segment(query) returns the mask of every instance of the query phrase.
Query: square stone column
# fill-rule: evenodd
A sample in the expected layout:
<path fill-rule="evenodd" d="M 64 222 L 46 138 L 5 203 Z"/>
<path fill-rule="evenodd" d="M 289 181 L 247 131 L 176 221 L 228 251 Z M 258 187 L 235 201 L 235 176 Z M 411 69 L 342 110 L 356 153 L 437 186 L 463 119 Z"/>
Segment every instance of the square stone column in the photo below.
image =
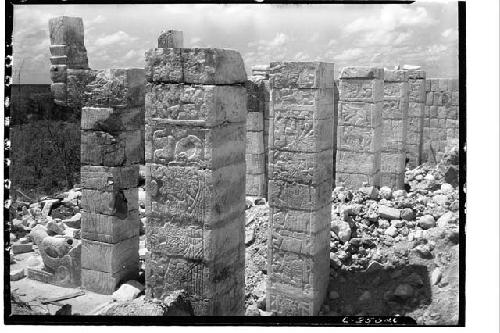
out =
<path fill-rule="evenodd" d="M 356 190 L 363 186 L 364 182 L 376 186 L 380 185 L 380 153 L 382 145 L 382 128 L 383 88 L 384 68 L 358 67 L 346 67 L 341 71 L 339 93 L 340 98 L 338 107 L 339 113 L 338 118 L 336 168 L 336 186 L 343 186 Z"/>
<path fill-rule="evenodd" d="M 147 81 L 146 106 L 146 211 L 148 222 L 146 230 L 146 245 L 148 252 L 146 259 L 146 297 L 163 299 L 175 290 L 183 289 L 188 292 L 196 315 L 244 315 L 245 255 L 244 241 L 245 211 L 245 150 L 247 103 L 247 95 L 245 84 L 247 78 L 242 59 L 238 51 L 209 48 L 157 48 L 146 51 L 146 75 Z"/>
<path fill-rule="evenodd" d="M 82 273 L 82 286 L 88 290 L 105 294 L 112 294 L 120 282 L 137 278 L 139 269 L 139 233 L 138 194 L 139 164 L 144 162 L 144 145 L 142 137 L 144 122 L 144 69 L 111 69 L 97 72 L 95 80 L 88 85 L 87 90 L 90 98 L 85 102 L 96 107 L 86 107 L 82 108 L 81 133 L 81 155 L 82 215 L 81 229 L 82 247 L 81 261 Z"/>
<path fill-rule="evenodd" d="M 409 99 L 408 80 L 408 72 L 404 70 L 384 70 L 384 102 L 382 114 L 383 126 L 381 158 L 380 179 L 380 186 L 388 186 L 394 189 L 404 189 L 404 184 L 406 149 L 407 123 Z"/>
<path fill-rule="evenodd" d="M 422 163 L 422 151 L 423 119 L 426 95 L 425 91 L 426 83 L 426 72 L 422 70 L 408 70 L 409 80 L 409 101 L 407 135 L 407 140 L 406 145 L 408 164 L 411 169 Z"/>
<path fill-rule="evenodd" d="M 308 316 L 317 314 L 324 300 L 329 279 L 329 252 L 333 155 L 333 105 L 334 65 L 320 62 L 285 62 L 271 64 L 270 82 L 271 92 L 270 112 L 273 125 L 269 137 L 269 170 L 268 197 L 271 210 L 268 245 L 267 311 L 276 311 L 279 315 Z"/>

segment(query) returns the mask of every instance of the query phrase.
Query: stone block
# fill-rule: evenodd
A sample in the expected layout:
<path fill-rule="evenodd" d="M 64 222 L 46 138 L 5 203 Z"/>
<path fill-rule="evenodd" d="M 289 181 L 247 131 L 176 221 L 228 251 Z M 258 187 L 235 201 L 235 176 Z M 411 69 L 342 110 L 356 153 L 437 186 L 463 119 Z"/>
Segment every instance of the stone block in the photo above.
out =
<path fill-rule="evenodd" d="M 67 66 L 65 65 L 52 65 L 50 68 L 50 77 L 52 82 L 57 83 L 66 83 L 67 74 L 66 71 Z"/>
<path fill-rule="evenodd" d="M 134 210 L 129 212 L 127 217 L 124 220 L 117 216 L 94 213 L 82 212 L 81 229 L 81 237 L 84 239 L 106 243 L 115 244 L 127 239 L 139 236 L 140 219 L 139 218 L 138 211 Z"/>
<path fill-rule="evenodd" d="M 50 61 L 51 65 L 67 65 L 67 60 L 68 60 L 66 55 L 62 56 L 54 56 L 50 57 Z"/>
<path fill-rule="evenodd" d="M 270 83 L 273 89 L 280 88 L 333 88 L 334 80 L 334 63 L 312 62 L 272 62 L 270 65 Z"/>
<path fill-rule="evenodd" d="M 381 125 L 383 104 L 382 103 L 378 103 L 348 102 L 338 102 L 338 121 L 339 125 L 344 125 L 359 126 L 363 127 L 372 128 L 377 127 Z"/>
<path fill-rule="evenodd" d="M 376 186 L 380 184 L 380 178 L 379 174 L 369 175 L 365 174 L 353 173 L 344 173 L 337 170 L 336 174 L 336 178 L 335 182 L 336 186 L 343 186 L 349 189 L 358 189 L 363 186 L 363 183 L 367 183 L 370 185 Z M 338 169 L 338 163 L 337 166 Z"/>
<path fill-rule="evenodd" d="M 181 52 L 182 52 L 180 48 L 157 48 L 147 50 L 145 54 L 145 77 L 148 82 L 161 83 L 183 83 L 184 79 L 183 66 Z"/>
<path fill-rule="evenodd" d="M 67 94 L 66 85 L 65 83 L 52 83 L 50 87 L 52 95 L 53 95 L 54 99 L 65 103 L 67 98 Z"/>
<path fill-rule="evenodd" d="M 419 118 L 423 116 L 424 108 L 425 107 L 423 103 L 415 102 L 409 102 L 408 114 L 408 118 L 409 117 Z"/>
<path fill-rule="evenodd" d="M 398 120 L 388 119 L 384 121 L 382 135 L 382 151 L 403 151 L 405 145 L 407 133 L 406 125 L 408 121 L 402 120 Z"/>
<path fill-rule="evenodd" d="M 264 151 L 263 132 L 247 132 L 246 135 L 246 153 L 255 154 L 260 154 L 264 153 Z"/>
<path fill-rule="evenodd" d="M 454 91 L 452 92 L 451 103 L 452 105 L 457 106 L 459 105 L 459 93 L 458 91 Z"/>
<path fill-rule="evenodd" d="M 267 182 L 266 175 L 263 173 L 257 174 L 253 174 L 247 173 L 246 176 L 245 194 L 249 196 L 266 197 L 267 195 Z"/>
<path fill-rule="evenodd" d="M 220 167 L 232 164 L 242 163 L 245 158 L 245 138 L 248 134 L 243 123 L 237 124 L 229 124 L 211 128 L 200 127 L 196 126 L 185 126 L 157 122 L 150 125 L 150 128 L 146 127 L 146 147 L 151 147 L 152 154 L 146 153 L 146 162 L 160 163 L 166 165 L 195 165 L 212 169 L 216 169 Z M 263 151 L 255 151 L 255 153 L 262 153 Z M 151 159 L 147 158 L 151 155 Z"/>
<path fill-rule="evenodd" d="M 116 273 L 124 270 L 128 271 L 130 269 L 134 268 L 138 270 L 139 256 L 139 237 L 134 237 L 118 242 L 120 243 L 112 244 L 82 239 L 82 260 L 81 265 L 82 269 L 111 273 Z"/>
<path fill-rule="evenodd" d="M 139 178 L 139 166 L 135 165 L 123 167 L 116 167 L 94 166 L 83 165 L 80 172 L 81 178 L 81 184 L 82 188 L 103 191 L 112 191 L 130 188 L 135 188 L 138 186 Z"/>
<path fill-rule="evenodd" d="M 380 182 L 381 186 L 387 186 L 394 190 L 399 189 L 404 189 L 404 173 L 382 173 L 381 171 L 380 176 Z"/>
<path fill-rule="evenodd" d="M 274 223 L 274 218 L 272 218 L 271 245 L 273 247 L 273 251 L 277 250 L 285 252 L 295 253 L 301 255 L 308 255 L 313 256 L 324 251 L 324 248 L 329 246 L 330 236 L 328 225 L 325 229 L 315 233 L 307 233 L 296 231 L 290 231 L 286 225 L 279 225 Z"/>
<path fill-rule="evenodd" d="M 246 155 L 245 153 L 246 169 L 246 173 L 249 174 L 260 174 L 266 172 L 265 155 L 264 153 L 260 154 L 251 154 L 247 153 Z"/>
<path fill-rule="evenodd" d="M 245 164 L 241 163 L 219 168 L 215 170 L 200 169 L 196 167 L 174 166 L 166 166 L 155 164 L 149 164 L 146 168 L 146 215 L 151 216 L 158 216 L 179 224 L 188 223 L 202 225 L 206 228 L 213 228 L 217 224 L 239 216 L 245 209 Z"/>
<path fill-rule="evenodd" d="M 125 165 L 126 160 L 125 153 L 125 142 L 117 137 L 105 132 L 99 131 L 89 131 L 83 130 L 81 133 L 81 165 L 88 165 L 117 166 Z"/>
<path fill-rule="evenodd" d="M 273 119 L 272 130 L 269 134 L 269 148 L 272 148 L 289 151 L 306 152 L 317 152 L 332 148 L 333 144 L 333 129 L 331 125 L 333 119 L 318 120 L 312 119 L 300 119 L 282 117 Z"/>
<path fill-rule="evenodd" d="M 285 117 L 301 119 L 327 119 L 332 118 L 334 109 L 333 104 L 333 88 L 317 89 L 274 88 L 271 91 L 271 101 L 273 105 L 273 117 Z"/>
<path fill-rule="evenodd" d="M 390 70 L 384 69 L 384 81 L 389 82 L 403 82 L 408 81 L 409 77 L 408 71 L 406 70 Z"/>
<path fill-rule="evenodd" d="M 331 178 L 317 185 L 310 185 L 291 183 L 281 180 L 269 180 L 268 185 L 268 195 L 269 205 L 272 207 L 279 207 L 284 208 L 308 210 L 308 211 L 317 210 L 323 207 L 329 203 L 331 199 Z"/>
<path fill-rule="evenodd" d="M 409 86 L 408 82 L 390 82 L 384 81 L 384 100 L 399 100 L 408 101 L 409 97 Z"/>
<path fill-rule="evenodd" d="M 295 234 L 306 235 L 311 235 L 319 233 L 330 227 L 331 211 L 331 205 L 327 205 L 317 210 L 310 212 L 292 209 L 277 207 L 270 207 L 270 219 L 272 226 L 270 230 L 283 232 L 285 234 L 292 236 Z M 322 246 L 326 246 L 323 242 Z"/>
<path fill-rule="evenodd" d="M 340 74 L 340 79 L 375 79 L 384 80 L 384 68 L 379 68 L 363 66 L 357 66 L 355 67 L 344 67 Z"/>
<path fill-rule="evenodd" d="M 93 81 L 87 84 L 88 99 L 87 106 L 100 107 L 125 108 L 144 107 L 145 83 L 146 83 L 144 69 L 136 68 L 130 68 L 128 69 L 107 69 L 98 71 Z"/>
<path fill-rule="evenodd" d="M 347 150 L 353 152 L 369 152 L 374 153 L 379 151 L 382 147 L 382 127 L 373 128 L 352 126 L 347 126 L 339 125 L 337 129 L 337 150 Z"/>
<path fill-rule="evenodd" d="M 409 105 L 407 101 L 397 100 L 385 100 L 383 104 L 382 113 L 382 119 L 405 119 L 408 115 L 408 111 Z"/>
<path fill-rule="evenodd" d="M 68 93 L 67 105 L 80 109 L 87 104 L 89 96 L 87 89 L 87 84 L 93 81 L 96 76 L 98 71 L 94 70 L 84 69 L 75 69 L 67 68 L 67 95 Z"/>
<path fill-rule="evenodd" d="M 77 44 L 82 45 L 84 44 L 84 29 L 83 22 L 82 18 L 76 17 L 60 16 L 53 18 L 49 19 L 49 35 L 51 44 L 62 45 L 73 45 Z"/>
<path fill-rule="evenodd" d="M 381 152 L 380 160 L 380 173 L 404 173 L 405 169 L 405 155 L 404 151 L 396 153 L 386 152 Z"/>
<path fill-rule="evenodd" d="M 68 68 L 75 69 L 88 69 L 88 58 L 86 48 L 82 45 L 68 45 L 66 48 L 66 54 L 67 58 L 66 63 Z"/>
<path fill-rule="evenodd" d="M 182 48 L 183 46 L 183 33 L 182 31 L 172 30 L 168 30 L 166 31 L 161 33 L 159 37 L 158 38 L 158 48 Z"/>
<path fill-rule="evenodd" d="M 424 103 L 426 102 L 425 81 L 426 80 L 420 79 L 415 79 L 413 80 L 409 80 L 409 101 L 412 102 Z"/>
<path fill-rule="evenodd" d="M 101 294 L 111 295 L 116 289 L 119 284 L 126 281 L 131 280 L 137 279 L 139 269 L 138 265 L 136 266 L 128 266 L 124 269 L 114 273 L 98 271 L 94 270 L 90 270 L 82 268 L 81 273 L 82 287 L 87 290 L 95 292 Z"/>
<path fill-rule="evenodd" d="M 333 151 L 331 149 L 318 152 L 307 153 L 305 152 L 292 152 L 276 150 L 269 151 L 268 173 L 270 179 L 281 180 L 304 184 L 312 184 L 316 185 L 331 178 L 333 170 Z"/>
<path fill-rule="evenodd" d="M 68 50 L 68 46 L 63 44 L 61 45 L 49 45 L 49 50 L 51 54 L 51 56 L 64 56 L 67 54 Z"/>
<path fill-rule="evenodd" d="M 372 175 L 379 171 L 380 167 L 380 158 L 379 153 L 360 152 L 346 151 L 341 151 L 340 149 L 337 153 L 337 159 L 336 172 L 353 173 L 361 173 L 369 175 Z"/>
<path fill-rule="evenodd" d="M 426 77 L 426 72 L 422 70 L 408 70 L 408 78 L 411 79 L 425 79 Z"/>
<path fill-rule="evenodd" d="M 118 136 L 127 131 L 140 130 L 144 124 L 144 109 L 141 107 L 126 109 L 84 107 L 82 110 L 81 119 L 81 130 L 87 130 L 100 131 L 110 133 L 111 135 Z"/>
<path fill-rule="evenodd" d="M 247 115 L 247 121 L 246 125 L 247 131 L 254 131 L 262 133 L 264 126 L 264 122 L 263 115 L 262 113 L 254 112 L 249 112 Z"/>
<path fill-rule="evenodd" d="M 340 101 L 363 102 L 375 103 L 383 101 L 383 97 L 384 95 L 383 90 L 384 82 L 380 80 L 349 79 L 351 80 L 341 80 L 339 85 Z"/>
<path fill-rule="evenodd" d="M 428 106 L 429 106 L 433 105 L 434 101 L 434 92 L 430 91 L 426 92 L 426 103 L 424 103 Z"/>
<path fill-rule="evenodd" d="M 86 189 L 82 189 L 81 208 L 86 212 L 117 216 L 123 219 L 127 217 L 131 211 L 138 210 L 138 189 L 136 188 L 119 190 L 111 192 L 105 192 L 96 190 Z"/>

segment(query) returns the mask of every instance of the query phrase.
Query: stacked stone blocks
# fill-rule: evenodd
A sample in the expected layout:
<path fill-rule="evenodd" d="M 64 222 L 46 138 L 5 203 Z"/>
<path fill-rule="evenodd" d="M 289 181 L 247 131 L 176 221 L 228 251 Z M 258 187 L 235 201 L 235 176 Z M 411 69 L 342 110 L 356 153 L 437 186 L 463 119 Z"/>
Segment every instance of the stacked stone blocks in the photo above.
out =
<path fill-rule="evenodd" d="M 426 82 L 426 72 L 422 70 L 408 70 L 409 86 L 409 102 L 407 128 L 407 140 L 406 144 L 407 158 L 407 163 L 410 168 L 413 168 L 422 163 L 422 134 L 424 110 L 426 94 L 425 92 Z"/>
<path fill-rule="evenodd" d="M 269 142 L 269 180 L 270 228 L 268 242 L 268 252 L 267 311 L 275 311 L 280 315 L 313 315 L 317 314 L 325 296 L 329 278 L 329 228 L 331 213 L 331 196 L 333 160 L 333 81 L 334 71 L 333 64 L 319 63 L 272 63 L 270 78 L 271 95 L 270 112 L 273 125 L 270 129 Z"/>
<path fill-rule="evenodd" d="M 105 294 L 112 294 L 120 282 L 137 278 L 139 267 L 139 234 L 138 191 L 139 166 L 144 160 L 144 146 L 141 133 L 144 125 L 144 71 L 140 69 L 112 69 L 98 72 L 96 81 L 91 83 L 88 88 L 89 98 L 87 102 L 92 106 L 82 108 L 81 133 L 81 156 L 82 216 L 81 228 L 82 248 L 81 262 L 83 287 L 92 291 Z"/>
<path fill-rule="evenodd" d="M 148 220 L 146 230 L 146 245 L 148 249 L 146 260 L 146 295 L 150 298 L 163 299 L 175 290 L 184 289 L 191 295 L 191 301 L 196 315 L 244 315 L 244 276 L 245 254 L 244 250 L 245 200 L 245 151 L 247 100 L 245 84 L 247 79 L 242 59 L 238 52 L 230 50 L 194 48 L 167 47 L 151 49 L 146 52 L 146 214 Z"/>
<path fill-rule="evenodd" d="M 384 72 L 383 68 L 359 67 L 345 67 L 340 74 L 337 139 L 336 172 L 336 185 L 354 189 L 362 187 L 364 183 L 376 186 L 380 185 L 380 154 L 382 146 L 382 129 L 383 88 Z"/>
<path fill-rule="evenodd" d="M 384 103 L 382 113 L 382 118 L 383 124 L 380 175 L 380 179 L 381 186 L 388 186 L 394 189 L 404 189 L 404 184 L 406 149 L 408 106 L 409 108 L 408 72 L 404 70 L 384 70 Z"/>
<path fill-rule="evenodd" d="M 426 162 L 435 163 L 439 161 L 446 150 L 447 146 L 455 144 L 458 140 L 459 136 L 459 102 L 458 79 L 428 79 L 426 83 L 426 96 L 425 111 L 423 121 L 423 145 L 422 162 Z"/>

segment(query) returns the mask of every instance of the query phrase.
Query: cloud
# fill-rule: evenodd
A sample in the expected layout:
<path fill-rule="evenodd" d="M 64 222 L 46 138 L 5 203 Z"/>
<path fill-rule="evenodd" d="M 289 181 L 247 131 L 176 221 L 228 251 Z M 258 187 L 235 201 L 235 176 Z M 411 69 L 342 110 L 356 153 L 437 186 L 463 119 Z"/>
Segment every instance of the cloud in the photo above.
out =
<path fill-rule="evenodd" d="M 133 37 L 121 30 L 112 34 L 101 37 L 97 39 L 94 43 L 95 46 L 99 46 L 100 47 L 105 46 L 109 46 L 115 44 L 119 44 L 123 45 L 132 42 L 138 38 L 134 37 Z"/>
<path fill-rule="evenodd" d="M 337 60 L 352 60 L 356 58 L 357 58 L 363 54 L 363 49 L 361 48 L 352 48 L 350 49 L 344 50 L 343 52 L 339 54 L 334 56 L 334 59 Z"/>
<path fill-rule="evenodd" d="M 444 40 L 449 41 L 457 41 L 458 39 L 458 30 L 453 28 L 449 28 L 449 29 L 444 30 L 441 34 Z"/>

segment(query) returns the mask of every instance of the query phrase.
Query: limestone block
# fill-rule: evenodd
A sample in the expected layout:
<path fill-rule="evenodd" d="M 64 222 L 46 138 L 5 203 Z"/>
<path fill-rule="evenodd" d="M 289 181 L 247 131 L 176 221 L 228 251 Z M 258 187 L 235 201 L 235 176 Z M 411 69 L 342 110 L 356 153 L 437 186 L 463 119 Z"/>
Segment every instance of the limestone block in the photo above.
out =
<path fill-rule="evenodd" d="M 414 102 L 425 103 L 426 101 L 425 84 L 425 80 L 423 79 L 411 79 L 413 80 L 409 80 L 409 100 L 410 102 Z"/>
<path fill-rule="evenodd" d="M 380 161 L 381 159 L 380 173 L 404 173 L 405 167 L 405 153 L 402 151 L 398 153 L 381 152 Z"/>
<path fill-rule="evenodd" d="M 181 49 L 177 48 L 157 48 L 147 50 L 145 54 L 145 76 L 147 81 L 158 83 L 162 82 L 167 83 L 180 83 L 184 82 L 183 64 L 182 62 Z"/>
<path fill-rule="evenodd" d="M 408 101 L 409 95 L 409 86 L 408 82 L 392 82 L 384 81 L 384 100 L 399 100 Z"/>
<path fill-rule="evenodd" d="M 428 106 L 429 106 L 433 105 L 434 97 L 434 92 L 430 91 L 427 91 L 426 94 L 426 103 L 424 103 Z"/>
<path fill-rule="evenodd" d="M 158 38 L 158 48 L 182 48 L 183 46 L 183 33 L 182 31 L 172 30 L 167 30 L 166 32 L 162 32 Z"/>
<path fill-rule="evenodd" d="M 380 158 L 378 153 L 361 152 L 345 151 L 337 151 L 337 160 L 336 171 L 338 172 L 351 173 L 349 172 L 357 173 L 361 173 L 369 175 L 372 175 L 379 171 L 380 167 Z"/>
<path fill-rule="evenodd" d="M 446 122 L 446 128 L 450 128 L 457 129 L 459 128 L 459 121 L 457 120 L 451 119 L 447 119 Z"/>
<path fill-rule="evenodd" d="M 67 68 L 67 88 L 68 98 L 67 102 L 68 106 L 72 106 L 78 108 L 85 106 L 89 97 L 89 94 L 87 90 L 87 84 L 91 82 L 95 79 L 97 72 L 96 70 L 82 69 L 75 69 Z"/>
<path fill-rule="evenodd" d="M 313 210 L 317 210 L 325 206 L 330 202 L 331 182 L 331 178 L 317 185 L 310 185 L 291 183 L 280 180 L 269 180 L 268 187 L 269 205 L 272 207 L 278 207 L 294 209 Z"/>
<path fill-rule="evenodd" d="M 200 225 L 194 221 L 180 224 L 162 217 L 154 216 L 148 217 L 148 224 L 146 231 L 147 248 L 156 253 L 161 253 L 167 256 L 181 257 L 186 259 L 210 261 L 215 260 L 218 255 L 232 251 L 237 251 L 244 242 L 244 236 L 245 216 L 243 211 L 238 217 L 228 220 L 224 224 L 220 224 L 214 229 L 207 229 L 205 225 Z"/>
<path fill-rule="evenodd" d="M 382 113 L 382 118 L 385 119 L 403 119 L 407 117 L 408 111 L 409 105 L 408 107 L 408 102 L 406 102 L 399 100 L 385 100 L 383 104 Z"/>
<path fill-rule="evenodd" d="M 54 56 L 50 57 L 50 63 L 53 65 L 67 65 L 67 56 L 65 55 L 63 56 Z"/>
<path fill-rule="evenodd" d="M 457 120 L 460 118 L 458 117 L 459 113 L 458 106 L 451 106 L 447 108 L 447 113 L 446 118 L 449 119 Z"/>
<path fill-rule="evenodd" d="M 247 102 L 248 112 L 260 112 L 260 103 L 262 99 L 262 93 L 261 88 L 260 81 L 257 81 L 247 80 L 245 84 L 245 87 L 247 91 Z"/>
<path fill-rule="evenodd" d="M 288 151 L 311 152 L 316 152 L 332 148 L 333 144 L 333 129 L 331 125 L 332 119 L 319 120 L 313 119 L 299 119 L 282 117 L 273 119 L 272 130 L 269 134 L 269 147 Z"/>
<path fill-rule="evenodd" d="M 246 125 L 247 131 L 253 131 L 262 132 L 264 127 L 264 124 L 263 113 L 255 112 L 249 112 L 247 115 L 247 121 Z"/>
<path fill-rule="evenodd" d="M 426 77 L 426 72 L 422 70 L 408 70 L 408 78 L 411 79 L 425 79 Z"/>
<path fill-rule="evenodd" d="M 65 104 L 67 96 L 66 84 L 64 83 L 54 83 L 50 86 L 52 94 L 55 100 L 63 101 Z"/>
<path fill-rule="evenodd" d="M 243 60 L 239 52 L 228 49 L 206 48 L 184 48 L 182 51 L 182 63 L 185 83 L 206 84 L 227 84 L 246 83 L 247 77 Z"/>
<path fill-rule="evenodd" d="M 118 139 L 119 141 L 123 141 L 125 144 L 125 165 L 138 164 L 144 164 L 144 142 L 143 133 L 139 130 L 134 131 L 126 131 L 119 134 Z"/>
<path fill-rule="evenodd" d="M 380 126 L 382 121 L 382 115 L 383 103 L 377 103 L 347 102 L 339 102 L 338 105 L 339 110 L 338 113 L 338 121 L 339 125 L 348 125 L 357 126 L 368 127 L 372 128 Z"/>
<path fill-rule="evenodd" d="M 92 82 L 88 83 L 87 88 L 89 96 L 87 103 L 88 106 L 101 107 L 127 108 L 144 106 L 145 82 L 145 75 L 143 69 L 135 68 L 127 69 L 107 69 L 98 71 L 95 78 Z"/>
<path fill-rule="evenodd" d="M 111 192 L 105 192 L 96 190 L 86 189 L 82 189 L 81 207 L 85 212 L 102 214 L 107 215 L 114 215 L 123 219 L 127 217 L 131 211 L 138 210 L 138 189 L 136 188 L 119 190 Z"/>
<path fill-rule="evenodd" d="M 83 239 L 82 240 L 82 260 L 81 265 L 82 269 L 86 269 L 91 270 L 110 273 L 116 273 L 123 270 L 127 270 L 132 267 L 138 269 L 139 257 L 139 237 L 133 237 L 115 244 L 111 244 Z"/>
<path fill-rule="evenodd" d="M 49 35 L 51 44 L 62 45 L 72 45 L 77 44 L 84 45 L 84 29 L 83 22 L 82 18 L 77 17 L 59 16 L 60 17 L 51 18 L 49 21 Z"/>
<path fill-rule="evenodd" d="M 270 207 L 270 220 L 272 225 L 271 230 L 277 230 L 291 236 L 295 234 L 303 234 L 310 235 L 319 233 L 330 227 L 331 209 L 331 205 L 327 205 L 317 210 L 309 212 L 291 209 L 276 207 Z M 326 246 L 324 243 L 322 246 Z"/>
<path fill-rule="evenodd" d="M 367 183 L 375 186 L 380 184 L 380 178 L 379 174 L 370 175 L 355 173 L 344 173 L 337 170 L 336 175 L 336 180 L 335 182 L 336 186 L 343 186 L 347 188 L 354 189 L 358 189 L 363 186 L 363 183 Z M 337 169 L 339 166 L 337 163 Z"/>
<path fill-rule="evenodd" d="M 280 251 L 313 256 L 324 251 L 325 247 L 329 246 L 330 233 L 329 232 L 329 225 L 324 229 L 316 233 L 292 232 L 284 225 L 278 225 L 273 222 L 271 232 L 271 246 L 275 249 Z"/>
<path fill-rule="evenodd" d="M 381 186 L 387 186 L 393 189 L 393 190 L 398 189 L 404 189 L 404 173 L 399 172 L 401 173 L 381 173 L 380 176 L 380 182 Z"/>
<path fill-rule="evenodd" d="M 66 74 L 66 70 L 67 66 L 65 65 L 52 65 L 50 68 L 50 77 L 52 82 L 57 83 L 57 82 L 66 83 L 66 79 L 67 75 Z"/>
<path fill-rule="evenodd" d="M 333 173 L 333 153 L 331 149 L 323 151 L 310 153 L 302 152 L 292 152 L 276 150 L 271 150 L 269 154 L 268 170 L 269 178 L 304 184 L 318 184 L 330 178 Z"/>
<path fill-rule="evenodd" d="M 244 124 L 229 124 L 211 128 L 178 126 L 173 124 L 156 123 L 151 125 L 151 129 L 146 128 L 146 143 L 151 142 L 152 156 L 150 161 L 156 163 L 178 165 L 197 165 L 211 169 L 216 169 L 222 166 L 244 162 L 245 154 L 245 138 L 247 134 Z"/>
<path fill-rule="evenodd" d="M 126 159 L 125 154 L 125 142 L 118 140 L 118 138 L 108 133 L 100 131 L 82 131 L 81 138 L 81 164 L 84 165 L 120 166 L 125 164 Z"/>
<path fill-rule="evenodd" d="M 251 154 L 247 153 L 246 155 L 245 153 L 246 169 L 246 173 L 249 174 L 260 174 L 265 172 L 266 168 L 265 159 L 265 155 L 264 153 L 260 154 Z"/>
<path fill-rule="evenodd" d="M 455 79 L 450 79 L 449 86 L 449 90 L 452 91 L 459 91 L 459 79 L 457 78 L 453 78 Z"/>
<path fill-rule="evenodd" d="M 246 135 L 246 153 L 255 154 L 260 154 L 264 153 L 264 151 L 263 132 L 247 132 Z"/>
<path fill-rule="evenodd" d="M 384 80 L 384 68 L 379 68 L 363 66 L 357 66 L 355 67 L 344 67 L 340 74 L 340 79 L 351 79 L 355 78 L 368 79 L 377 79 Z"/>
<path fill-rule="evenodd" d="M 249 196 L 255 196 L 262 197 L 267 196 L 267 181 L 266 177 L 264 173 L 256 174 L 251 174 L 247 173 L 246 176 L 245 194 Z"/>
<path fill-rule="evenodd" d="M 118 136 L 123 133 L 129 131 L 133 132 L 141 129 L 144 124 L 144 109 L 140 107 L 125 109 L 101 108 L 85 107 L 82 109 L 81 122 L 81 130 L 87 130 L 100 131 L 108 133 L 115 136 Z"/>
<path fill-rule="evenodd" d="M 270 65 L 270 83 L 273 89 L 278 88 L 333 88 L 334 72 L 334 63 L 312 62 L 272 62 Z"/>
<path fill-rule="evenodd" d="M 452 92 L 451 103 L 452 105 L 457 106 L 459 105 L 459 93 L 458 91 L 454 91 Z"/>
<path fill-rule="evenodd" d="M 231 123 L 244 122 L 247 113 L 246 94 L 245 87 L 224 85 L 220 86 L 212 85 L 165 84 L 150 84 L 148 83 L 146 87 L 146 95 L 145 99 L 146 111 L 146 119 L 155 118 L 169 121 L 173 123 L 197 124 L 203 126 L 215 126 L 227 122 Z"/>
<path fill-rule="evenodd" d="M 447 91 L 448 89 L 448 79 L 439 79 L 438 82 L 438 86 L 439 90 L 443 91 Z"/>
<path fill-rule="evenodd" d="M 51 54 L 51 56 L 64 56 L 67 54 L 68 50 L 68 46 L 63 44 L 61 45 L 49 45 L 49 49 Z"/>
<path fill-rule="evenodd" d="M 166 166 L 155 164 L 147 165 L 146 172 L 147 195 L 146 212 L 149 216 L 158 216 L 179 224 L 188 223 L 202 225 L 206 228 L 213 228 L 212 226 L 238 216 L 244 211 L 245 203 L 245 164 L 241 163 L 219 168 L 215 170 L 200 169 L 196 167 L 174 166 Z"/>
<path fill-rule="evenodd" d="M 370 152 L 372 153 L 380 151 L 382 144 L 382 127 L 373 128 L 352 126 L 339 125 L 337 129 L 337 150 L 346 150 L 354 152 Z"/>
<path fill-rule="evenodd" d="M 424 108 L 424 107 L 423 103 L 417 102 L 409 102 L 408 115 L 408 117 L 416 117 L 418 118 L 423 116 Z"/>
<path fill-rule="evenodd" d="M 271 100 L 273 107 L 273 113 L 274 117 L 287 117 L 301 119 L 327 119 L 332 118 L 334 109 L 333 104 L 333 88 L 314 89 L 278 88 L 273 88 L 271 91 Z"/>
<path fill-rule="evenodd" d="M 102 294 L 111 295 L 115 290 L 118 285 L 122 282 L 133 280 L 137 279 L 139 269 L 137 264 L 137 266 L 128 266 L 124 269 L 114 273 L 97 271 L 95 270 L 90 270 L 82 268 L 81 273 L 82 287 L 87 290 Z"/>
<path fill-rule="evenodd" d="M 81 176 L 81 186 L 85 189 L 92 189 L 102 191 L 112 191 L 129 188 L 134 188 L 138 186 L 139 172 L 139 166 L 135 165 L 123 167 L 116 167 L 94 166 L 82 165 L 80 174 Z"/>
<path fill-rule="evenodd" d="M 285 291 L 268 288 L 266 292 L 268 293 L 266 310 L 276 312 L 280 315 L 285 316 L 312 316 L 317 315 L 321 308 L 320 299 L 324 299 L 324 295 L 319 292 L 313 292 L 314 297 L 296 297 L 301 293 L 289 294 Z"/>
<path fill-rule="evenodd" d="M 382 148 L 383 151 L 400 151 L 404 150 L 405 143 L 407 134 L 406 125 L 407 122 L 404 120 L 394 120 L 388 119 L 384 121 L 382 136 L 382 141 L 383 139 Z"/>
<path fill-rule="evenodd" d="M 389 82 L 401 82 L 408 81 L 409 75 L 407 70 L 390 70 L 384 69 L 384 81 Z"/>
<path fill-rule="evenodd" d="M 340 97 L 340 101 L 365 102 L 369 102 L 374 103 L 378 102 L 383 101 L 383 90 L 384 82 L 381 80 L 373 80 L 353 79 L 348 80 L 341 80 L 339 85 Z"/>
<path fill-rule="evenodd" d="M 69 45 L 66 47 L 66 51 L 65 55 L 67 56 L 66 64 L 68 65 L 68 68 L 75 69 L 88 69 L 88 58 L 86 48 L 82 45 Z"/>
<path fill-rule="evenodd" d="M 139 236 L 140 219 L 139 218 L 138 211 L 134 210 L 129 212 L 128 216 L 124 220 L 117 216 L 106 215 L 95 213 L 82 212 L 81 229 L 81 237 L 84 239 L 106 243 L 114 244 L 134 237 Z"/>

